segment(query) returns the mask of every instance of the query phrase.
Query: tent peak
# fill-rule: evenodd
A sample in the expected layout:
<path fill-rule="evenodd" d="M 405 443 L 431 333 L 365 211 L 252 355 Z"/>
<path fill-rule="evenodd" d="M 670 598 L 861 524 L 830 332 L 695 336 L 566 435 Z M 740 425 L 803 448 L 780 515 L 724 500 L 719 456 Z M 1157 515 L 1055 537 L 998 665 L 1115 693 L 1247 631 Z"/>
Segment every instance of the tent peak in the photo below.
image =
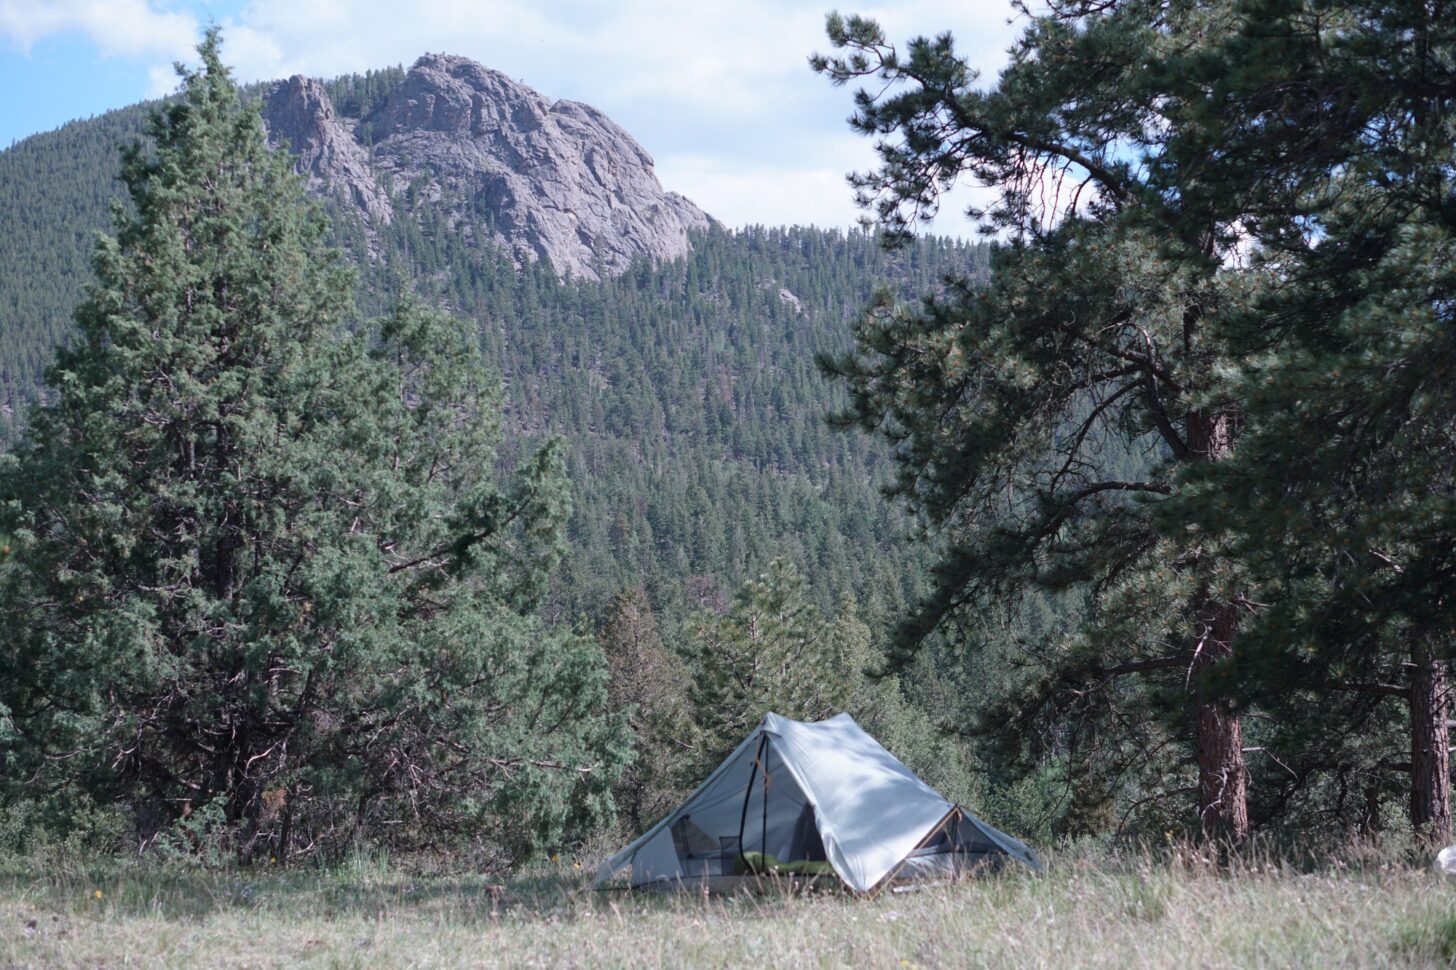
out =
<path fill-rule="evenodd" d="M 818 725 L 825 725 L 833 723 L 854 725 L 856 729 L 862 730 L 852 716 L 846 712 L 841 712 L 816 721 L 804 721 L 798 720 L 770 711 L 763 716 L 758 729 L 776 734 L 781 732 L 785 727 L 792 726 L 811 728 Z"/>

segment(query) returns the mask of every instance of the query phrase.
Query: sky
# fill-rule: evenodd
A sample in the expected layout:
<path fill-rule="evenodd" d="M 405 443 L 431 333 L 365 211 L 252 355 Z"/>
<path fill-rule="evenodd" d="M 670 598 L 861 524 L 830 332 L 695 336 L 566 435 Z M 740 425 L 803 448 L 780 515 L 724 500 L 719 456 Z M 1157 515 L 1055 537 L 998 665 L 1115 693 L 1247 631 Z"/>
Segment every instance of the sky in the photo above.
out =
<path fill-rule="evenodd" d="M 192 61 L 202 27 L 213 21 L 223 28 L 223 56 L 241 82 L 305 75 L 327 77 L 397 64 L 408 66 L 425 51 L 463 55 L 518 79 L 549 97 L 592 103 L 629 131 L 652 155 L 664 187 L 683 193 L 725 224 L 852 226 L 859 214 L 844 175 L 873 166 L 871 141 L 848 130 L 852 89 L 835 87 L 806 66 L 810 53 L 828 51 L 823 19 L 835 0 L 315 0 L 0 0 L 0 148 L 40 131 L 174 90 L 174 61 Z M 949 29 L 969 61 L 993 80 L 1019 27 L 1007 0 L 842 0 L 841 12 L 873 15 L 895 43 Z M 932 231 L 966 237 L 975 231 L 959 210 L 975 189 L 955 193 Z"/>

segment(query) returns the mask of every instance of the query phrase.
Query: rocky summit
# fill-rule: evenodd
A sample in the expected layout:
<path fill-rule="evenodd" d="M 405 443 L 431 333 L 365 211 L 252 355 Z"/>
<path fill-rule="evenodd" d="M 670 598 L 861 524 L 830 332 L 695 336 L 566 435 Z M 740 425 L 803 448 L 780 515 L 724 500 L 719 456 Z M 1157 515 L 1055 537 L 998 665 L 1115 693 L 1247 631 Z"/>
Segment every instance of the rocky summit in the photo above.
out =
<path fill-rule="evenodd" d="M 264 104 L 264 115 L 272 142 L 276 145 L 286 143 L 298 157 L 298 167 L 314 189 L 326 188 L 358 208 L 369 225 L 374 226 L 391 221 L 392 207 L 389 197 L 376 181 L 370 166 L 368 150 L 356 141 L 352 126 L 338 116 L 324 88 L 317 81 L 297 75 L 275 87 Z"/>
<path fill-rule="evenodd" d="M 489 233 L 494 244 L 507 247 L 518 261 L 546 260 L 559 275 L 593 279 L 622 272 L 636 259 L 671 260 L 689 252 L 691 231 L 708 228 L 711 218 L 680 194 L 665 192 L 655 176 L 652 157 L 623 129 L 590 105 L 564 100 L 554 102 L 521 83 L 464 57 L 435 54 L 420 57 L 405 77 L 365 119 L 340 118 L 321 84 L 298 75 L 275 86 L 264 102 L 264 120 L 275 143 L 288 143 L 312 184 L 358 209 L 366 225 L 375 228 L 418 205 L 442 206 L 460 231 Z"/>

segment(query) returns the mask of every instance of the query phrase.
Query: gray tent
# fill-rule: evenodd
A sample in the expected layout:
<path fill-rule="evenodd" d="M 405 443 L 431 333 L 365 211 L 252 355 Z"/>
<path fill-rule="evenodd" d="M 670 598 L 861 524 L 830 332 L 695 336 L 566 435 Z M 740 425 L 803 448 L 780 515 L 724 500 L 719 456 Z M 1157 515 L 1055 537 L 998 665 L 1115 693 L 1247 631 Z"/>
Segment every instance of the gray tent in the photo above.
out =
<path fill-rule="evenodd" d="M 768 872 L 808 876 L 835 875 L 852 889 L 864 893 L 887 883 L 954 876 L 978 867 L 997 867 L 1009 858 L 1040 870 L 1038 859 L 1027 847 L 937 794 L 844 713 L 813 724 L 770 714 L 679 808 L 606 862 L 596 874 L 601 887 L 630 867 L 630 884 L 635 887 L 686 883 L 724 889 L 751 875 Z"/>

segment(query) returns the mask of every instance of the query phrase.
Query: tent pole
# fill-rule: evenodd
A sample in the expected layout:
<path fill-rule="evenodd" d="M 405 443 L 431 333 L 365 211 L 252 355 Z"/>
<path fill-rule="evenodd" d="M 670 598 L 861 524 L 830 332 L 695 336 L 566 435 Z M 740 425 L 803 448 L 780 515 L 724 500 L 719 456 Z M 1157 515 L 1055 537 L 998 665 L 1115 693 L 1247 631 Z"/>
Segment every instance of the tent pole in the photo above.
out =
<path fill-rule="evenodd" d="M 772 752 L 767 746 L 768 737 L 765 733 L 763 748 L 764 765 L 763 780 L 762 813 L 761 842 L 761 854 L 766 860 L 767 854 L 766 837 L 767 815 L 767 800 L 769 781 L 767 759 Z"/>
<path fill-rule="evenodd" d="M 765 733 L 761 738 L 754 760 L 745 794 L 740 820 L 738 859 L 741 866 L 747 870 L 747 861 L 744 852 L 744 840 L 746 833 L 746 818 L 753 786 L 767 742 L 767 737 Z"/>

